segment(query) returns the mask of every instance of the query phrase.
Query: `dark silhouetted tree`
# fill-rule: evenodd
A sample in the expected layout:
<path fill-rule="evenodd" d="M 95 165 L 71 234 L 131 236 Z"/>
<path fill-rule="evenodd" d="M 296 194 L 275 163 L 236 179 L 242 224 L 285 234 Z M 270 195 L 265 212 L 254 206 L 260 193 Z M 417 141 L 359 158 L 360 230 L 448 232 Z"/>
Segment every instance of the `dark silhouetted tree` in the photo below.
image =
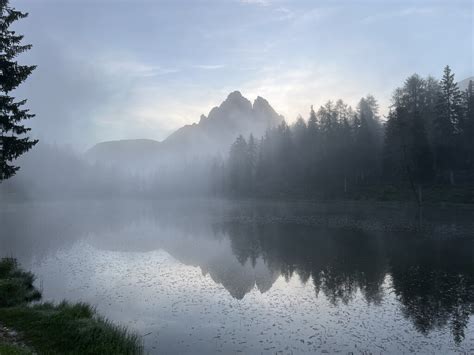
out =
<path fill-rule="evenodd" d="M 354 124 L 355 144 L 355 149 L 357 169 L 357 180 L 364 184 L 371 182 L 379 175 L 380 169 L 380 165 L 382 138 L 382 130 L 378 116 L 378 106 L 374 97 L 370 95 L 361 99 L 358 105 L 358 117 Z"/>
<path fill-rule="evenodd" d="M 461 93 L 454 79 L 454 73 L 451 73 L 450 67 L 446 66 L 444 70 L 444 74 L 440 84 L 441 88 L 437 104 L 437 113 L 434 124 L 434 139 L 436 162 L 436 166 L 438 173 L 442 174 L 449 173 L 449 182 L 454 185 L 454 171 L 457 167 L 458 155 L 456 152 L 456 140 L 459 133 L 459 123 L 462 118 L 462 112 Z"/>
<path fill-rule="evenodd" d="M 291 127 L 284 122 L 279 126 L 268 129 L 257 145 L 251 136 L 247 142 L 240 136 L 234 144 L 227 165 L 230 191 L 249 194 L 282 195 L 295 194 L 331 198 L 343 195 L 359 197 L 365 192 L 378 191 L 375 187 L 391 184 L 402 190 L 410 188 L 421 205 L 423 198 L 423 189 L 434 184 L 447 184 L 449 179 L 439 177 L 448 176 L 449 170 L 462 173 L 463 181 L 472 183 L 474 167 L 474 90 L 471 82 L 467 91 L 461 96 L 453 77 L 447 66 L 441 84 L 433 77 L 423 78 L 416 74 L 407 78 L 402 87 L 395 90 L 387 121 L 383 125 L 378 114 L 378 106 L 374 97 L 369 95 L 361 99 L 355 111 L 341 100 L 327 102 L 316 111 L 311 107 L 308 123 L 300 116 Z"/>
<path fill-rule="evenodd" d="M 466 167 L 472 171 L 474 168 L 474 84 L 472 80 L 471 80 L 465 93 L 464 94 L 464 105 L 465 115 L 463 120 L 462 131 L 464 150 L 466 153 L 466 160 L 465 158 Z"/>
<path fill-rule="evenodd" d="M 231 147 L 229 155 L 229 178 L 230 188 L 233 193 L 241 194 L 246 192 L 248 188 L 250 181 L 250 169 L 248 155 L 248 145 L 246 141 L 241 134 L 236 140 Z"/>
<path fill-rule="evenodd" d="M 24 135 L 31 130 L 20 123 L 35 116 L 27 109 L 23 108 L 26 100 L 17 101 L 9 94 L 15 89 L 24 81 L 25 81 L 36 66 L 19 65 L 15 59 L 18 55 L 30 49 L 32 45 L 21 45 L 23 37 L 10 29 L 11 24 L 20 19 L 27 17 L 27 13 L 23 13 L 10 7 L 8 0 L 0 0 L 0 117 L 0 181 L 8 178 L 14 175 L 19 168 L 11 163 L 14 160 L 27 151 L 38 142 Z"/>
<path fill-rule="evenodd" d="M 432 112 L 431 104 L 427 101 L 427 82 L 415 73 L 406 80 L 403 87 L 396 90 L 393 96 L 393 109 L 390 113 L 386 126 L 384 153 L 384 162 L 385 176 L 393 180 L 403 181 L 408 180 L 419 204 L 422 204 L 422 186 L 432 181 L 434 173 L 432 151 L 429 141 L 426 126 L 430 121 L 426 119 L 426 112 Z"/>
<path fill-rule="evenodd" d="M 249 181 L 248 190 L 250 193 L 254 192 L 256 175 L 257 168 L 258 152 L 258 147 L 253 134 L 250 134 L 248 141 L 247 148 L 247 168 L 248 170 L 247 177 Z"/>

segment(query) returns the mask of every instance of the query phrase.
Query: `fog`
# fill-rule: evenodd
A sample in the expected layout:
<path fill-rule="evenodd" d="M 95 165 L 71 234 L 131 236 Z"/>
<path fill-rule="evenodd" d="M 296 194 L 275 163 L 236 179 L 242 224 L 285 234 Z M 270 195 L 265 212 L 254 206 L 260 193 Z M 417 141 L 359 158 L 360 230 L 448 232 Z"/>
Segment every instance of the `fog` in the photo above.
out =
<path fill-rule="evenodd" d="M 474 78 L 472 63 L 472 3 L 464 1 L 385 1 L 292 2 L 284 0 L 128 1 L 0 0 L 0 352 L 27 353 L 175 354 L 432 353 L 471 353 L 474 346 Z"/>
<path fill-rule="evenodd" d="M 70 145 L 81 152 L 102 141 L 147 138 L 161 141 L 181 126 L 196 122 L 231 91 L 240 90 L 248 99 L 264 96 L 290 123 L 297 119 L 298 114 L 307 115 L 310 105 L 318 106 L 330 99 L 341 98 L 353 106 L 368 93 L 375 95 L 381 104 L 381 113 L 387 114 L 392 91 L 404 78 L 416 71 L 423 76 L 438 74 L 444 65 L 450 64 L 460 80 L 472 76 L 471 35 L 472 19 L 470 1 L 425 1 L 421 3 L 392 1 L 387 4 L 370 1 L 343 1 L 339 6 L 326 2 L 315 4 L 305 1 L 292 3 L 285 1 L 205 1 L 186 3 L 167 1 L 135 1 L 131 11 L 129 0 L 112 4 L 109 0 L 90 1 L 16 0 L 15 7 L 30 14 L 28 18 L 13 24 L 15 30 L 24 35 L 26 43 L 33 43 L 33 48 L 21 56 L 21 62 L 39 65 L 30 78 L 19 88 L 18 97 L 29 99 L 28 105 L 38 117 L 30 122 L 35 136 L 45 142 Z"/>
<path fill-rule="evenodd" d="M 142 139 L 102 142 L 84 151 L 42 142 L 16 162 L 21 168 L 16 177 L 1 183 L 0 192 L 8 198 L 38 198 L 57 199 L 81 197 L 95 198 L 104 197 L 152 198 L 194 196 L 247 197 L 301 197 L 327 200 L 346 199 L 408 200 L 421 204 L 448 199 L 453 202 L 473 202 L 472 186 L 474 182 L 474 147 L 473 86 L 470 78 L 457 83 L 451 69 L 446 65 L 441 80 L 431 77 L 423 78 L 416 74 L 407 78 L 399 88 L 395 88 L 388 117 L 380 116 L 380 106 L 372 94 L 362 98 L 354 108 L 340 99 L 328 102 L 318 108 L 311 106 L 307 117 L 300 117 L 292 124 L 288 125 L 285 118 L 274 110 L 268 101 L 259 96 L 251 103 L 238 91 L 231 92 L 225 100 L 196 122 L 178 129 L 162 141 Z M 454 106 L 453 112 L 445 110 L 445 102 Z"/>
<path fill-rule="evenodd" d="M 407 350 L 405 344 L 413 349 L 443 351 L 468 349 L 472 344 L 472 293 L 467 291 L 473 284 L 472 209 L 452 211 L 445 208 L 427 208 L 421 220 L 416 207 L 404 208 L 394 204 L 330 203 L 255 201 L 242 202 L 187 198 L 173 201 L 141 200 L 64 201 L 14 204 L 0 210 L 1 229 L 12 238 L 0 238 L 0 251 L 17 256 L 25 266 L 35 271 L 48 299 L 86 300 L 97 305 L 103 314 L 144 334 L 153 333 L 144 338 L 146 348 L 152 353 L 164 348 L 173 352 L 187 352 L 187 345 L 193 346 L 193 352 L 204 353 L 218 349 L 225 351 L 259 349 L 290 346 L 301 351 L 351 349 L 351 345 L 339 342 L 332 334 L 351 340 L 360 348 L 371 350 L 379 345 L 392 352 Z M 217 334 L 223 337 L 238 337 L 240 344 L 212 341 Z M 370 343 L 352 336 L 360 332 L 375 338 Z M 314 326 L 322 331 L 318 336 L 325 344 L 316 340 Z M 188 340 L 178 343 L 184 328 Z"/>

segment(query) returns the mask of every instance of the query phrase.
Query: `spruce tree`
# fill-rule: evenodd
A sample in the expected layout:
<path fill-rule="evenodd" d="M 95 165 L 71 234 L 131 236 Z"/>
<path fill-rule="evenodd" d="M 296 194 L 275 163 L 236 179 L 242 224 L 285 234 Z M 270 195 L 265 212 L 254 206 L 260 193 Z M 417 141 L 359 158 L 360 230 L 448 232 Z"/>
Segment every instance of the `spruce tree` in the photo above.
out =
<path fill-rule="evenodd" d="M 21 121 L 35 117 L 24 106 L 26 100 L 17 101 L 9 94 L 14 90 L 24 81 L 25 81 L 35 68 L 35 66 L 19 65 L 15 59 L 18 55 L 30 49 L 32 45 L 22 45 L 21 42 L 24 37 L 9 29 L 11 24 L 20 19 L 27 17 L 28 13 L 23 13 L 14 9 L 10 6 L 8 0 L 0 0 L 0 181 L 4 180 L 14 175 L 19 168 L 11 163 L 14 160 L 27 151 L 37 143 L 37 140 L 32 140 L 25 135 L 30 129 L 21 124 Z"/>
<path fill-rule="evenodd" d="M 441 94 L 439 104 L 439 114 L 445 116 L 451 123 L 455 130 L 457 130 L 461 117 L 462 109 L 462 96 L 459 88 L 457 83 L 454 78 L 455 74 L 451 72 L 449 65 L 444 68 L 444 73 L 441 82 Z"/>
<path fill-rule="evenodd" d="M 230 174 L 229 178 L 230 188 L 232 192 L 238 194 L 246 193 L 246 189 L 248 186 L 249 168 L 248 151 L 248 147 L 247 143 L 245 139 L 242 135 L 239 135 L 231 147 L 229 155 L 229 172 Z"/>
<path fill-rule="evenodd" d="M 320 129 L 318 119 L 315 112 L 313 106 L 311 106 L 310 113 L 307 126 L 307 153 L 308 159 L 307 176 L 309 185 L 314 184 L 317 171 L 319 170 L 319 163 L 321 158 L 320 149 L 321 151 L 320 133 Z"/>
<path fill-rule="evenodd" d="M 423 200 L 422 195 L 422 186 L 431 182 L 434 174 L 432 153 L 430 147 L 424 121 L 418 111 L 415 111 L 411 124 L 411 131 L 412 137 L 409 154 L 410 156 L 410 162 L 412 166 L 410 170 L 413 174 L 412 178 L 417 188 L 418 198 L 418 202 L 421 206 Z"/>
<path fill-rule="evenodd" d="M 258 154 L 258 147 L 255 139 L 253 135 L 254 134 L 250 134 L 247 145 L 248 173 L 248 184 L 247 188 L 250 192 L 254 192 L 256 175 L 257 164 Z"/>
<path fill-rule="evenodd" d="M 456 167 L 457 154 L 456 153 L 456 138 L 459 132 L 462 110 L 461 93 L 454 79 L 454 73 L 451 73 L 450 66 L 445 66 L 444 73 L 441 83 L 441 88 L 436 109 L 437 113 L 434 124 L 434 139 L 436 159 L 436 164 L 438 172 L 443 173 L 449 171 L 449 179 L 451 184 L 454 184 L 454 170 Z"/>
<path fill-rule="evenodd" d="M 382 132 L 378 116 L 378 106 L 374 97 L 370 95 L 359 100 L 358 109 L 358 117 L 354 122 L 354 134 L 356 155 L 356 159 L 358 167 L 357 178 L 361 183 L 367 183 L 369 178 L 374 178 L 379 172 L 379 164 L 382 141 Z"/>
<path fill-rule="evenodd" d="M 465 113 L 463 129 L 463 140 L 467 157 L 466 162 L 468 168 L 474 171 L 474 84 L 472 80 L 471 80 L 465 93 L 464 98 L 464 103 Z"/>

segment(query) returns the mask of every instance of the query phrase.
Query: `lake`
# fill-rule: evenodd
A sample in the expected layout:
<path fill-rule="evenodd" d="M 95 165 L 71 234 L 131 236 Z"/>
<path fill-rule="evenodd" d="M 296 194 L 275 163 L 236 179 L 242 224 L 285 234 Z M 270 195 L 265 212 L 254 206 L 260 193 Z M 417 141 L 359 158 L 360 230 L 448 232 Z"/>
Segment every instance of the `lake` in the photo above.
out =
<path fill-rule="evenodd" d="M 207 200 L 191 199 L 161 202 L 119 200 L 97 201 L 15 202 L 0 203 L 0 256 L 16 256 L 24 267 L 33 271 L 46 300 L 84 301 L 95 305 L 102 315 L 142 335 L 146 351 L 150 353 L 272 353 L 294 354 L 307 353 L 474 353 L 474 207 L 444 206 L 419 209 L 407 205 L 379 203 L 331 203 Z"/>

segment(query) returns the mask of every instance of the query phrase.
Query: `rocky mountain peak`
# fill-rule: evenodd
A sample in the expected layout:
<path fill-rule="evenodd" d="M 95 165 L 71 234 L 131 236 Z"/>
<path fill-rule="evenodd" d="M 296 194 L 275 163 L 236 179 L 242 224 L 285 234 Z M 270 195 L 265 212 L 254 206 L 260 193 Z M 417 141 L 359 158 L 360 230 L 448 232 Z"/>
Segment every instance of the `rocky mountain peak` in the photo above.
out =
<path fill-rule="evenodd" d="M 158 163 L 163 164 L 174 163 L 179 160 L 187 157 L 210 156 L 217 154 L 225 154 L 236 137 L 241 134 L 247 138 L 251 132 L 256 137 L 260 137 L 264 134 L 266 129 L 279 125 L 283 119 L 271 106 L 266 99 L 259 96 L 254 100 L 253 104 L 238 91 L 230 93 L 222 103 L 210 110 L 209 115 L 201 115 L 199 122 L 181 127 L 161 142 L 154 141 L 151 144 L 142 140 L 135 142 L 129 142 L 119 141 L 100 144 L 90 150 L 88 154 L 95 161 L 103 161 L 119 165 L 125 155 L 128 159 L 144 166 L 157 166 Z"/>
<path fill-rule="evenodd" d="M 240 91 L 235 91 L 230 93 L 226 99 L 220 106 L 221 108 L 224 107 L 237 108 L 241 109 L 248 110 L 252 108 L 252 105 L 250 101 L 242 95 Z"/>

